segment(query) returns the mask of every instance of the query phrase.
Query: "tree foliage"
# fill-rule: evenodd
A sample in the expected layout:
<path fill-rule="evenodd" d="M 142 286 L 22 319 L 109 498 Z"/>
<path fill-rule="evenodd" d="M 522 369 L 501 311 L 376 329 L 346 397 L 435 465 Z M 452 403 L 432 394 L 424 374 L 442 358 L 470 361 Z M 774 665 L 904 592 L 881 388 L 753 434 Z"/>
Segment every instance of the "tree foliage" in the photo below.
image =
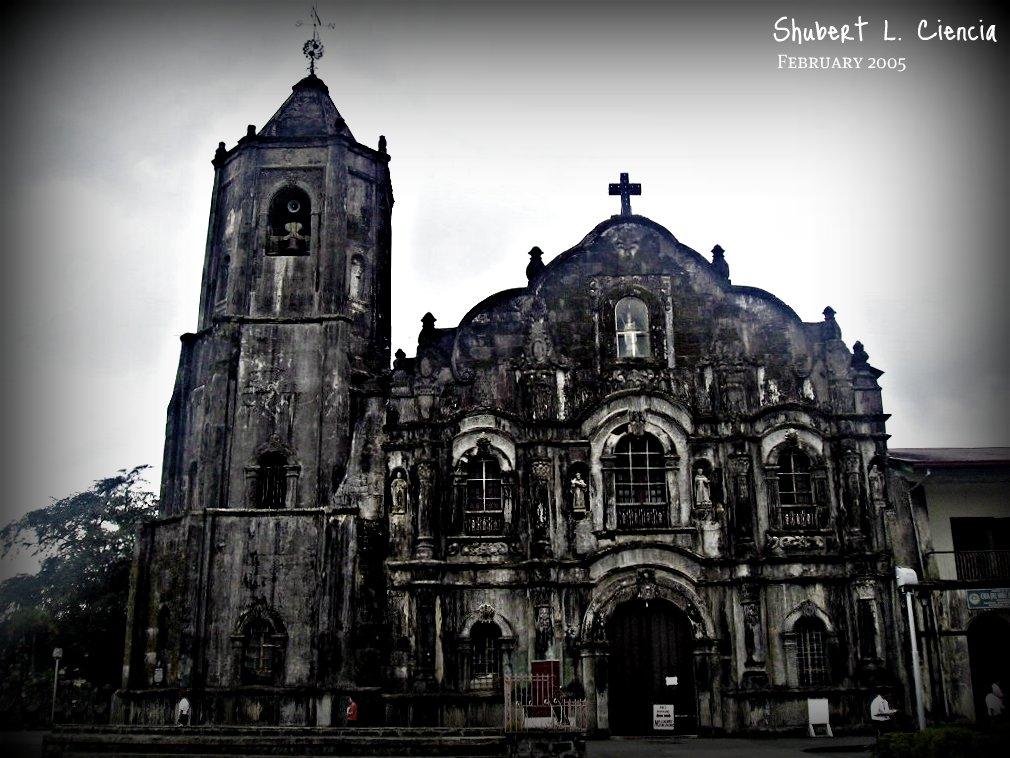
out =
<path fill-rule="evenodd" d="M 51 685 L 52 647 L 61 646 L 64 650 L 63 664 L 72 688 L 109 694 L 117 686 L 121 671 L 130 570 L 138 525 L 155 516 L 158 505 L 156 496 L 145 487 L 144 465 L 96 481 L 91 488 L 28 513 L 0 530 L 0 553 L 4 558 L 21 549 L 41 558 L 40 570 L 34 574 L 21 574 L 0 582 L 0 715 L 23 726 L 41 722 L 48 718 L 48 689 Z"/>

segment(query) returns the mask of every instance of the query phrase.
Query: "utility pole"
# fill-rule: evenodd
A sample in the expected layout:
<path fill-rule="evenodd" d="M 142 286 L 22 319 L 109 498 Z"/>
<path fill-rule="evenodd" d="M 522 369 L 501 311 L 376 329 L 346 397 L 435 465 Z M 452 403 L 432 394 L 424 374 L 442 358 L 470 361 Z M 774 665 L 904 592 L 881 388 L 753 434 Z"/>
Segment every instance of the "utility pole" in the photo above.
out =
<path fill-rule="evenodd" d="M 57 647 L 53 649 L 52 656 L 54 660 L 54 672 L 52 698 L 51 713 L 51 726 L 55 726 L 55 720 L 58 682 L 60 661 L 63 655 L 62 648 Z"/>
<path fill-rule="evenodd" d="M 898 588 L 905 596 L 911 649 L 914 692 L 918 729 L 921 731 L 925 729 L 925 719 L 917 634 L 917 628 L 913 605 L 913 596 L 914 588 L 918 583 L 918 576 L 913 569 L 902 567 L 895 567 L 895 574 Z"/>

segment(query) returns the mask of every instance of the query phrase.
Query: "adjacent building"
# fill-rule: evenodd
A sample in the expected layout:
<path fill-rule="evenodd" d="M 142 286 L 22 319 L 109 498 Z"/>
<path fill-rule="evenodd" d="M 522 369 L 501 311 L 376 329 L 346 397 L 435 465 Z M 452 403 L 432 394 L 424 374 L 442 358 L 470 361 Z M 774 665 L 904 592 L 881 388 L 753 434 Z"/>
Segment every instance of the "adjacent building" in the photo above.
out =
<path fill-rule="evenodd" d="M 897 507 L 906 508 L 914 520 L 913 543 L 904 545 L 906 562 L 922 577 L 916 610 L 923 651 L 923 680 L 929 684 L 924 694 L 928 712 L 935 721 L 973 721 L 984 725 L 990 720 L 985 701 L 995 683 L 999 692 L 1010 693 L 1010 656 L 1007 646 L 1010 635 L 1010 448 L 956 448 L 890 449 L 890 466 L 902 476 L 894 488 Z"/>

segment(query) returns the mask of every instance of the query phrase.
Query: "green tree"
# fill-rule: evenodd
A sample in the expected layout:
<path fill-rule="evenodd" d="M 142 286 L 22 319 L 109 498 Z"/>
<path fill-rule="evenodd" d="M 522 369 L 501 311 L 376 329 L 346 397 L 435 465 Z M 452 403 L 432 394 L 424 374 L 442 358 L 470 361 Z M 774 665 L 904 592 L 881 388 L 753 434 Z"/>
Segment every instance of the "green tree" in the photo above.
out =
<path fill-rule="evenodd" d="M 37 725 L 48 720 L 49 689 L 51 685 L 52 648 L 59 645 L 64 651 L 63 664 L 76 691 L 90 693 L 88 698 L 104 702 L 120 682 L 130 570 L 138 526 L 157 515 L 157 497 L 147 489 L 143 476 L 147 466 L 140 466 L 94 482 L 91 488 L 28 513 L 0 530 L 0 554 L 4 557 L 19 549 L 40 557 L 42 566 L 36 574 L 20 574 L 0 583 L 0 716 L 9 725 Z M 77 697 L 84 718 L 100 718 L 93 704 L 83 705 Z"/>

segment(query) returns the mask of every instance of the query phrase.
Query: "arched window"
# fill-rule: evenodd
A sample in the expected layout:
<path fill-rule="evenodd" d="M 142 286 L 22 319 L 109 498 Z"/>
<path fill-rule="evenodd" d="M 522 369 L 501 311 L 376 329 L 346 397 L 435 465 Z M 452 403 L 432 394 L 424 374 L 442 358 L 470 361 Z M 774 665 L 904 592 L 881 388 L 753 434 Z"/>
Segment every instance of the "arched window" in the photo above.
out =
<path fill-rule="evenodd" d="M 618 442 L 615 448 L 614 472 L 616 519 L 618 529 L 651 528 L 661 528 L 669 525 L 669 512 L 664 451 L 659 441 L 652 435 L 646 433 L 638 435 L 626 434 Z"/>
<path fill-rule="evenodd" d="M 625 297 L 618 301 L 615 307 L 616 338 L 617 358 L 622 359 L 646 358 L 651 356 L 649 332 L 649 317 L 647 305 L 640 299 L 633 297 Z"/>
<path fill-rule="evenodd" d="M 242 684 L 273 684 L 277 682 L 280 672 L 282 645 L 284 636 L 266 616 L 254 615 L 244 626 L 242 638 Z"/>
<path fill-rule="evenodd" d="M 799 686 L 816 686 L 828 684 L 830 680 L 830 676 L 827 645 L 827 635 L 823 624 L 819 619 L 812 617 L 804 617 L 797 620 L 793 628 L 796 638 L 796 649 Z"/>
<path fill-rule="evenodd" d="M 254 507 L 265 509 L 275 509 L 284 508 L 286 504 L 287 488 L 288 458 L 283 452 L 271 451 L 262 454 L 258 460 L 259 467 L 256 482 L 254 501 Z"/>
<path fill-rule="evenodd" d="M 306 255 L 310 252 L 311 232 L 311 204 L 308 195 L 299 188 L 290 186 L 282 189 L 273 197 L 269 206 L 267 251 L 268 255 Z"/>
<path fill-rule="evenodd" d="M 819 527 L 819 518 L 813 492 L 810 459 L 806 454 L 795 448 L 788 448 L 780 454 L 778 459 L 777 484 L 779 527 L 786 530 L 805 529 L 815 529 Z"/>
<path fill-rule="evenodd" d="M 501 468 L 496 458 L 490 453 L 479 453 L 468 462 L 466 470 L 466 497 L 463 510 L 463 532 L 468 535 L 499 535 L 504 533 L 504 509 Z"/>
<path fill-rule="evenodd" d="M 471 648 L 471 659 L 470 664 L 471 686 L 477 688 L 496 688 L 500 682 L 502 666 L 502 656 L 501 631 L 497 624 L 490 622 L 478 622 L 473 625 L 470 632 Z"/>

